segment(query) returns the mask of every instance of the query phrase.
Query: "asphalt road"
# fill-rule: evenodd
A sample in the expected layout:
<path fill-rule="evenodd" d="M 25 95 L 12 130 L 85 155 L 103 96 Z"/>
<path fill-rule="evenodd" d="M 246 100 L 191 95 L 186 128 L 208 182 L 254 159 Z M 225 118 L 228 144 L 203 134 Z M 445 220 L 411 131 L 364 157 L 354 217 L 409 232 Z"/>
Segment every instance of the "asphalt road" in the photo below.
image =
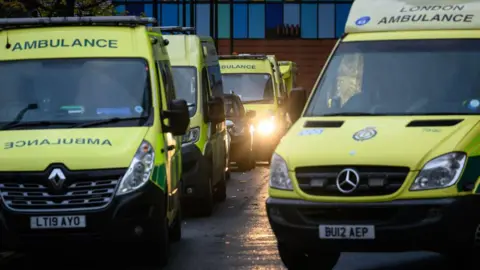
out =
<path fill-rule="evenodd" d="M 206 218 L 186 218 L 183 225 L 183 239 L 179 242 L 172 245 L 172 255 L 167 270 L 254 269 L 285 269 L 278 256 L 276 248 L 276 240 L 270 229 L 266 215 L 264 202 L 267 196 L 268 168 L 259 166 L 253 171 L 246 173 L 233 173 L 228 185 L 228 198 L 226 202 L 218 204 L 212 217 Z M 429 267 L 439 270 L 445 269 L 443 260 L 440 256 L 433 253 L 344 253 L 334 270 L 408 270 L 425 269 Z M 129 270 L 156 270 L 156 269 L 140 267 L 131 262 L 135 258 L 116 258 L 114 263 L 97 258 L 90 260 L 85 256 L 78 259 L 63 260 L 58 254 L 54 254 L 47 260 L 46 265 L 41 265 L 22 256 L 14 254 L 0 261 L 0 269 L 4 270 L 37 269 L 41 267 L 68 269 L 105 269 L 105 265 L 109 265 L 108 269 Z"/>

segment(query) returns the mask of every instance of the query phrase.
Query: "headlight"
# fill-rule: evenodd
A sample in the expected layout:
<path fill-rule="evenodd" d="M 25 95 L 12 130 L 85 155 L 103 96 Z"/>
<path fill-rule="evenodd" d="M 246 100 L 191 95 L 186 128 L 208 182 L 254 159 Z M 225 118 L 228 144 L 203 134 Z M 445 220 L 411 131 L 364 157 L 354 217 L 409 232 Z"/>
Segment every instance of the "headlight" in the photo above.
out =
<path fill-rule="evenodd" d="M 278 189 L 287 190 L 293 190 L 292 182 L 288 174 L 288 168 L 286 162 L 282 157 L 275 153 L 274 153 L 271 160 L 270 171 L 270 182 L 269 180 L 270 187 Z"/>
<path fill-rule="evenodd" d="M 116 195 L 121 195 L 129 193 L 134 191 L 140 188 L 146 184 L 149 180 L 154 168 L 154 164 L 155 156 L 153 147 L 147 141 L 143 141 L 140 146 L 137 150 L 135 155 L 127 171 L 123 177 L 120 182 L 119 188 Z"/>
<path fill-rule="evenodd" d="M 275 129 L 275 123 L 273 115 L 271 118 L 261 120 L 258 124 L 256 130 L 262 134 L 266 135 L 269 134 L 273 133 L 273 132 Z"/>
<path fill-rule="evenodd" d="M 438 157 L 426 163 L 414 181 L 410 189 L 411 191 L 445 188 L 452 186 L 457 182 L 464 167 L 466 159 L 466 154 L 459 152 L 453 152 Z"/>
<path fill-rule="evenodd" d="M 182 140 L 182 144 L 185 144 L 194 143 L 198 141 L 200 133 L 200 128 L 198 127 L 193 127 L 195 128 L 190 128 L 187 132 L 183 137 Z"/>

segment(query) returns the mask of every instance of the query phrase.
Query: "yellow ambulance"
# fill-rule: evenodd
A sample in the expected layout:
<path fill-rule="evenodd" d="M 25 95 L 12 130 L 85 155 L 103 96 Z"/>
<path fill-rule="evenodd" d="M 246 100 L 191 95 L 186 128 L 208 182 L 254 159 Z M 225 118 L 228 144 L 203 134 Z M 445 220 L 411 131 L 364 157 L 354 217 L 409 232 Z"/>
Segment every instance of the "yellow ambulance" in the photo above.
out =
<path fill-rule="evenodd" d="M 279 61 L 278 63 L 286 89 L 288 96 L 292 90 L 293 89 L 297 87 L 297 81 L 298 69 L 296 63 L 292 61 Z"/>
<path fill-rule="evenodd" d="M 157 27 L 169 42 L 168 51 L 172 66 L 173 78 L 176 85 L 177 96 L 188 101 L 190 120 L 190 127 L 182 142 L 183 178 L 184 187 L 182 200 L 187 205 L 191 205 L 188 209 L 196 214 L 207 216 L 213 213 L 214 201 L 226 201 L 226 182 L 228 165 L 226 123 L 224 109 L 222 81 L 219 63 L 214 41 L 211 37 L 199 36 L 195 34 L 195 29 L 191 27 L 170 26 L 172 27 Z"/>
<path fill-rule="evenodd" d="M 155 23 L 155 19 L 126 16 L 103 17 L 36 18 L 0 19 L 0 135 L 0 250 L 31 252 L 53 252 L 52 249 L 91 249 L 100 247 L 109 252 L 133 251 L 140 257 L 139 263 L 148 262 L 159 266 L 167 263 L 169 240 L 179 240 L 181 236 L 180 194 L 181 184 L 181 136 L 185 133 L 189 123 L 188 109 L 185 100 L 175 99 L 170 63 L 166 49 L 167 43 L 160 34 L 148 32 L 145 25 Z"/>
<path fill-rule="evenodd" d="M 269 195 L 267 206 L 270 223 L 277 238 L 280 256 L 288 269 L 332 269 L 342 252 L 376 251 L 380 252 L 429 250 L 447 255 L 453 264 L 450 269 L 458 269 L 479 255 L 480 233 L 480 171 L 480 16 L 480 1 L 356 0 L 352 5 L 345 30 L 346 34 L 340 38 L 318 79 L 303 112 L 276 149 L 272 158 Z"/>
<path fill-rule="evenodd" d="M 220 63 L 223 81 L 223 89 L 225 93 L 231 94 L 235 94 L 239 96 L 247 111 L 255 111 L 255 116 L 252 127 L 254 136 L 253 142 L 257 161 L 270 161 L 272 153 L 278 143 L 290 125 L 286 103 L 286 95 L 278 66 L 274 57 L 265 55 L 241 54 L 236 55 L 230 55 L 220 56 Z"/>

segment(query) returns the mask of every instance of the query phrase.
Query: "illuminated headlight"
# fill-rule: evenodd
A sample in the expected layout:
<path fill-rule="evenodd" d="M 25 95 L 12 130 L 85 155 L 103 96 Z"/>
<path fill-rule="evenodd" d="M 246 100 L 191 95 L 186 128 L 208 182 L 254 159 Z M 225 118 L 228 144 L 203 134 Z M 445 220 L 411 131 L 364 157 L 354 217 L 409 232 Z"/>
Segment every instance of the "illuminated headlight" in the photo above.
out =
<path fill-rule="evenodd" d="M 199 138 L 200 132 L 200 128 L 198 127 L 193 127 L 195 128 L 190 128 L 187 132 L 183 137 L 182 140 L 182 144 L 188 144 L 197 142 Z"/>
<path fill-rule="evenodd" d="M 134 191 L 140 188 L 146 184 L 149 180 L 153 171 L 154 167 L 154 163 L 155 157 L 154 150 L 150 143 L 143 141 L 140 146 L 137 150 L 135 155 L 127 171 L 121 180 L 117 195 L 121 195 L 129 193 Z"/>
<path fill-rule="evenodd" d="M 260 133 L 265 135 L 273 133 L 275 129 L 275 124 L 274 117 L 270 117 L 270 118 L 260 120 L 257 126 L 256 130 Z"/>
<path fill-rule="evenodd" d="M 271 160 L 270 171 L 270 177 L 269 184 L 271 188 L 286 190 L 293 190 L 293 185 L 288 173 L 288 168 L 286 162 L 282 157 L 275 153 L 274 153 Z"/>
<path fill-rule="evenodd" d="M 424 190 L 446 188 L 455 184 L 458 180 L 464 167 L 466 159 L 466 154 L 459 152 L 453 152 L 438 157 L 425 164 L 425 165 L 419 173 L 411 187 L 410 190 L 414 191 L 419 190 Z"/>

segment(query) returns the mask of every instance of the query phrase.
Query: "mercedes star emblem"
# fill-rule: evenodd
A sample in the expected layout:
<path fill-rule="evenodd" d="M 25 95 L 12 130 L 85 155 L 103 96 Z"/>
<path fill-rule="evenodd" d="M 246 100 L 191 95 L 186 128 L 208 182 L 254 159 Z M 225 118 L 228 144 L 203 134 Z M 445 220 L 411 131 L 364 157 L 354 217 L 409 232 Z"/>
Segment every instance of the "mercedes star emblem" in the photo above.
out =
<path fill-rule="evenodd" d="M 377 132 L 375 128 L 373 127 L 367 127 L 355 133 L 354 132 L 353 139 L 357 141 L 361 141 L 368 140 L 376 136 Z"/>
<path fill-rule="evenodd" d="M 353 169 L 347 168 L 341 171 L 340 171 L 337 177 L 336 181 L 336 185 L 339 191 L 345 194 L 351 193 L 352 192 L 356 190 L 360 183 L 360 178 L 359 174 Z"/>

